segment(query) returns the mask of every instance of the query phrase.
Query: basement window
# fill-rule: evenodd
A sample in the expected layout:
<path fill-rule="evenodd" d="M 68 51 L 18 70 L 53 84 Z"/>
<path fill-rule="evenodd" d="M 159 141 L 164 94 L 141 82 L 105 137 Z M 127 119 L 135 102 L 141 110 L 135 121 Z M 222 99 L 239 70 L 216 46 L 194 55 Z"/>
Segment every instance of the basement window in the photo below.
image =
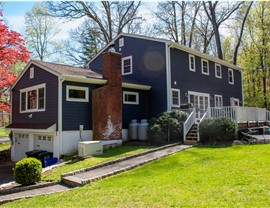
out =
<path fill-rule="evenodd" d="M 137 104 L 138 106 L 139 102 L 139 93 L 137 92 L 132 92 L 124 91 L 123 94 L 123 103 L 126 104 Z"/>
<path fill-rule="evenodd" d="M 89 100 L 89 92 L 88 94 L 89 90 L 88 87 L 71 86 L 67 86 L 66 91 L 66 99 L 67 101 L 78 102 L 88 102 Z"/>

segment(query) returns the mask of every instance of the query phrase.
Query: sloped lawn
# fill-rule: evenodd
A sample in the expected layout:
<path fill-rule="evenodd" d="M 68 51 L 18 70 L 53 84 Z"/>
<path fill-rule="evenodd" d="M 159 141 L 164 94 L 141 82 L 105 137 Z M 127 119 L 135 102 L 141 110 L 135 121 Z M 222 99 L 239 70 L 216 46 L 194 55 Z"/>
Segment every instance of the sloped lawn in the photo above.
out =
<path fill-rule="evenodd" d="M 0 151 L 9 149 L 11 145 L 10 142 L 6 142 L 4 143 L 0 143 Z"/>
<path fill-rule="evenodd" d="M 60 180 L 60 178 L 61 174 L 88 167 L 112 160 L 118 159 L 119 158 L 128 156 L 140 153 L 154 148 L 155 147 L 145 146 L 121 146 L 117 147 L 105 150 L 103 155 L 99 156 L 92 157 L 84 160 L 76 160 L 70 161 L 64 165 L 58 168 L 53 170 L 47 174 L 45 173 L 43 177 L 44 180 Z"/>
<path fill-rule="evenodd" d="M 160 208 L 169 207 L 270 207 L 270 145 L 251 145 L 249 146 L 217 147 L 199 147 L 190 149 L 159 160 L 127 172 L 93 183 L 82 188 L 77 188 L 67 192 L 35 197 L 30 199 L 25 199 L 2 205 L 5 207 L 78 207 L 141 207 L 162 207 Z"/>

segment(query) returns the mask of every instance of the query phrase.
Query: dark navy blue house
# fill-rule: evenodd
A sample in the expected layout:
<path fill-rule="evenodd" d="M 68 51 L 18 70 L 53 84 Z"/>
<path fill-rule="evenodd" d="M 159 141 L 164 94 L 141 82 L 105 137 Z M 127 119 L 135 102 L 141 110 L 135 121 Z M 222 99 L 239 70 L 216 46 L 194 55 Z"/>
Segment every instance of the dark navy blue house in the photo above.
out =
<path fill-rule="evenodd" d="M 115 52 L 121 54 L 122 92 L 122 140 L 128 140 L 128 125 L 131 119 L 149 119 L 165 111 L 180 107 L 184 104 L 188 104 L 194 107 L 197 119 L 202 118 L 208 107 L 238 106 L 243 104 L 242 79 L 241 68 L 216 58 L 166 40 L 136 35 L 120 34 L 88 63 L 87 68 L 83 68 L 37 61 L 30 61 L 25 69 L 12 88 L 12 122 L 7 128 L 13 131 L 12 159 L 16 161 L 24 157 L 27 150 L 43 150 L 52 151 L 56 157 L 77 151 L 78 142 L 82 140 L 93 140 L 93 122 L 92 117 L 93 113 L 92 102 L 93 96 L 92 91 L 106 85 L 107 81 L 102 74 L 103 64 L 102 54 L 108 51 L 110 45 L 114 43 Z"/>

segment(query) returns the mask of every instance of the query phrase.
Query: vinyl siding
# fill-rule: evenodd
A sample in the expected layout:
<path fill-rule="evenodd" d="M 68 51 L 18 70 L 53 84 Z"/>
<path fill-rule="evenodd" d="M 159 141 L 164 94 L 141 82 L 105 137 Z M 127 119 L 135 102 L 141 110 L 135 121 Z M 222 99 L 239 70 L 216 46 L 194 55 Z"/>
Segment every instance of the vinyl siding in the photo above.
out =
<path fill-rule="evenodd" d="M 167 103 L 166 64 L 166 44 L 162 42 L 155 41 L 132 37 L 128 37 L 123 35 L 118 38 L 115 42 L 115 48 L 116 52 L 122 53 L 122 57 L 132 56 L 133 64 L 133 73 L 129 75 L 125 75 L 126 78 L 136 81 L 142 84 L 149 85 L 152 87 L 148 94 L 148 112 L 149 118 L 157 116 L 160 113 L 167 110 Z M 93 70 L 101 73 L 102 63 L 102 54 L 101 54 L 93 60 L 88 66 Z M 124 38 L 124 46 L 119 49 L 119 39 Z"/>
<path fill-rule="evenodd" d="M 64 131 L 73 130 L 79 130 L 79 125 L 84 125 L 84 130 L 92 130 L 92 90 L 100 86 L 95 85 L 91 85 L 82 83 L 70 82 L 65 81 L 63 82 L 62 91 L 62 118 L 63 122 L 62 126 Z M 89 89 L 89 101 L 87 102 L 79 102 L 67 101 L 66 98 L 66 87 L 67 85 L 84 87 L 88 87 Z"/>
<path fill-rule="evenodd" d="M 57 124 L 58 119 L 58 77 L 50 73 L 39 67 L 32 64 L 29 67 L 21 78 L 14 87 L 12 91 L 12 123 L 53 123 Z M 46 83 L 46 96 L 45 111 L 40 112 L 36 112 L 20 113 L 20 90 L 26 88 L 41 84 Z M 34 78 L 30 80 L 30 68 L 34 66 Z M 32 113 L 32 117 L 31 119 L 27 116 Z"/>
<path fill-rule="evenodd" d="M 209 60 L 209 75 L 202 74 L 201 65 L 201 58 L 195 55 L 196 72 L 189 71 L 189 55 L 187 52 L 181 51 L 177 49 L 171 49 L 171 74 L 172 88 L 180 89 L 180 94 L 181 104 L 188 103 L 188 99 L 185 95 L 188 91 L 192 91 L 210 94 L 211 99 L 210 100 L 211 107 L 214 106 L 214 95 L 223 95 L 223 106 L 230 106 L 230 98 L 232 97 L 240 99 L 240 102 L 242 102 L 242 87 L 241 72 L 234 69 L 234 85 L 229 84 L 228 77 L 228 67 L 221 65 L 222 71 L 222 79 L 215 77 L 215 63 Z"/>
<path fill-rule="evenodd" d="M 122 117 L 123 129 L 127 129 L 128 127 L 129 122 L 133 119 L 137 119 L 139 121 L 142 119 L 148 119 L 147 102 L 147 91 L 139 90 L 135 90 L 127 89 L 123 88 L 123 91 L 132 92 L 138 92 L 139 94 L 139 103 L 138 105 L 134 104 L 124 104 L 123 102 L 123 112 Z"/>

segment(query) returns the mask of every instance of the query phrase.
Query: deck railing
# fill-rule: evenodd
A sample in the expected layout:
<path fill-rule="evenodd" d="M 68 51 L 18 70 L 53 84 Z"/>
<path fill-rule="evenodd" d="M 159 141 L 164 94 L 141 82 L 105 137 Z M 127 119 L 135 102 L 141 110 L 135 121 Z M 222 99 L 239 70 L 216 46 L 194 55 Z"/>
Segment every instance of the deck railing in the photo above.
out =
<path fill-rule="evenodd" d="M 265 121 L 270 118 L 270 115 L 265 108 L 246 107 L 236 106 L 234 107 L 226 107 L 216 108 L 212 107 L 210 110 L 210 118 L 216 118 L 225 117 L 235 121 L 238 122 L 245 121 L 243 122 L 250 121 L 257 121 L 255 122 L 261 121 Z"/>
<path fill-rule="evenodd" d="M 186 120 L 183 125 L 183 138 L 184 142 L 186 140 L 186 136 L 189 131 L 194 123 L 195 123 L 196 117 L 195 109 L 193 109 L 192 112 L 191 112 Z"/>

